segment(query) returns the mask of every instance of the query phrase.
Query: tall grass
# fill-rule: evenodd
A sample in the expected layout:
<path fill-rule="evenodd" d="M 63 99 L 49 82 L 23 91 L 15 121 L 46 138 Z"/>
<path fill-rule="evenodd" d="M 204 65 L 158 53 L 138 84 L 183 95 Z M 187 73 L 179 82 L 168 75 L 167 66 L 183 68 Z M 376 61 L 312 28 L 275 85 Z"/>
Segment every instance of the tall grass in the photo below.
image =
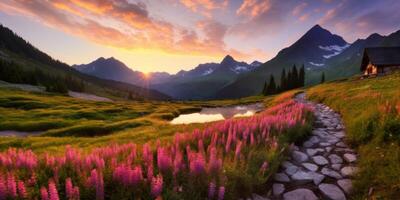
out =
<path fill-rule="evenodd" d="M 357 149 L 360 156 L 359 163 L 360 170 L 355 181 L 355 199 L 364 199 L 368 197 L 380 199 L 397 199 L 400 195 L 400 119 L 399 115 L 400 111 L 400 72 L 392 75 L 363 80 L 352 79 L 342 82 L 335 82 L 319 85 L 308 90 L 308 94 L 311 99 L 317 101 L 322 102 L 326 104 L 342 114 L 346 128 L 347 136 L 346 140 Z"/>

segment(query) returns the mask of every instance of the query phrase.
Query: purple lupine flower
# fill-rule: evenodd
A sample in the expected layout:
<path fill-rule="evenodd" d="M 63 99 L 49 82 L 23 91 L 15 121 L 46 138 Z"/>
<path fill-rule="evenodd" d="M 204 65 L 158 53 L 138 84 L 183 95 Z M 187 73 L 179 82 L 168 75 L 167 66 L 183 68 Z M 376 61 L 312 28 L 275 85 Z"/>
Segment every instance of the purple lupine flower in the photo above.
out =
<path fill-rule="evenodd" d="M 17 185 L 18 189 L 18 193 L 20 198 L 25 199 L 27 198 L 27 193 L 24 182 L 22 181 L 18 181 Z"/>
<path fill-rule="evenodd" d="M 163 186 L 163 177 L 160 175 L 156 176 L 158 177 L 153 177 L 153 178 L 151 182 L 151 195 L 155 198 L 156 198 L 161 195 L 162 190 Z"/>
<path fill-rule="evenodd" d="M 49 200 L 49 197 L 48 192 L 46 188 L 47 187 L 41 187 L 40 191 L 41 199 L 42 200 Z"/>
<path fill-rule="evenodd" d="M 0 200 L 5 200 L 7 196 L 7 190 L 6 183 L 2 175 L 0 173 Z"/>
<path fill-rule="evenodd" d="M 49 200 L 59 200 L 58 192 L 54 181 L 52 180 L 50 180 L 49 183 L 48 188 L 49 186 Z"/>
<path fill-rule="evenodd" d="M 14 175 L 10 173 L 9 173 L 7 177 L 7 187 L 8 193 L 10 197 L 15 198 L 17 197 L 17 186 Z"/>
<path fill-rule="evenodd" d="M 225 187 L 224 186 L 220 186 L 222 187 L 219 187 L 218 196 L 218 200 L 223 200 L 224 198 L 225 191 Z"/>
<path fill-rule="evenodd" d="M 208 197 L 209 199 L 213 199 L 215 195 L 216 189 L 216 184 L 214 182 L 210 182 L 209 187 L 208 193 Z"/>
<path fill-rule="evenodd" d="M 67 178 L 65 182 L 65 187 L 66 195 L 67 199 L 72 199 L 74 195 L 72 194 L 74 193 L 73 190 L 73 185 L 71 179 L 72 178 Z"/>

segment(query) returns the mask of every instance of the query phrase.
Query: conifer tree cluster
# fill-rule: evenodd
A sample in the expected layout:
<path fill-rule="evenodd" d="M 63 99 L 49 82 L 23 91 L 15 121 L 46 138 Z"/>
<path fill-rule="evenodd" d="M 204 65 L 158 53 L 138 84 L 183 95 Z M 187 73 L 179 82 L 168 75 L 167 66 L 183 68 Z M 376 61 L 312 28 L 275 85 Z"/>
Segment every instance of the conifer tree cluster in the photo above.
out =
<path fill-rule="evenodd" d="M 304 65 L 298 70 L 295 64 L 290 71 L 286 72 L 285 68 L 283 69 L 281 73 L 280 84 L 278 85 L 276 84 L 274 76 L 271 74 L 268 80 L 270 80 L 264 83 L 263 91 L 261 92 L 265 95 L 267 95 L 276 94 L 285 91 L 301 87 L 303 87 L 305 82 L 305 72 Z"/>
<path fill-rule="evenodd" d="M 48 74 L 37 68 L 30 70 L 24 69 L 18 64 L 14 62 L 0 61 L 0 80 L 2 80 L 11 83 L 18 83 L 44 86 L 48 92 L 66 93 L 70 90 L 78 92 L 84 92 L 85 84 L 82 80 L 75 78 L 68 74 L 64 76 L 58 75 L 52 75 Z"/>

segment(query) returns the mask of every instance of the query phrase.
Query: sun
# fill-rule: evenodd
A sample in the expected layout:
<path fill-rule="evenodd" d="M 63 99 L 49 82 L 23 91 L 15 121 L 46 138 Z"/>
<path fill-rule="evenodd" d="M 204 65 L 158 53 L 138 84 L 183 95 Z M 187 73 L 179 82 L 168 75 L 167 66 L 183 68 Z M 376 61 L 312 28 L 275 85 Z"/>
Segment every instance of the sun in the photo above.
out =
<path fill-rule="evenodd" d="M 151 75 L 151 73 L 147 72 L 143 72 L 143 78 L 147 80 L 150 79 Z"/>

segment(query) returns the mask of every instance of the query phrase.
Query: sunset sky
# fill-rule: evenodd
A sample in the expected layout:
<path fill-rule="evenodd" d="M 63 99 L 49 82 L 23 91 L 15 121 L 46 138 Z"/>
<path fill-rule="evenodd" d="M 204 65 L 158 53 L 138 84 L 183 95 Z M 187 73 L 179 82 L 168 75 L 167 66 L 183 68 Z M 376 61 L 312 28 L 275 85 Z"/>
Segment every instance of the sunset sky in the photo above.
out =
<path fill-rule="evenodd" d="M 124 62 L 132 69 L 146 72 L 163 71 L 174 73 L 182 69 L 190 69 L 201 63 L 219 61 L 228 53 L 238 60 L 251 61 L 255 60 L 266 61 L 275 55 L 281 49 L 291 44 L 315 24 L 319 24 L 323 27 L 344 37 L 345 41 L 352 42 L 358 38 L 363 38 L 374 32 L 384 35 L 400 29 L 400 2 L 395 0 L 207 0 L 53 0 L 0 0 L 0 23 L 11 29 L 38 48 L 55 58 L 70 64 L 88 63 L 99 57 L 114 57 Z"/>

